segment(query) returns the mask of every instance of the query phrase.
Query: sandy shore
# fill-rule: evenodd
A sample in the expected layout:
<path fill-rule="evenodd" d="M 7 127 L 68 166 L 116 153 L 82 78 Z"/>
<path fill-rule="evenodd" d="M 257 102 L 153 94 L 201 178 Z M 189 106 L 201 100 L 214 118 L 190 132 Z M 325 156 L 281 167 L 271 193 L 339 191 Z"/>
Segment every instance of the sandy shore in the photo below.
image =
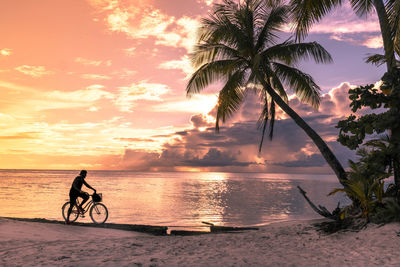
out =
<path fill-rule="evenodd" d="M 400 266 L 400 224 L 394 223 L 379 227 L 375 225 L 371 225 L 361 232 L 344 232 L 327 235 L 317 232 L 310 221 L 296 221 L 272 224 L 261 228 L 257 231 L 248 231 L 240 233 L 233 233 L 211 234 L 195 236 L 156 236 L 140 233 L 127 231 L 31 222 L 25 222 L 6 219 L 0 219 L 0 266 L 208 266 L 353 266 Z"/>

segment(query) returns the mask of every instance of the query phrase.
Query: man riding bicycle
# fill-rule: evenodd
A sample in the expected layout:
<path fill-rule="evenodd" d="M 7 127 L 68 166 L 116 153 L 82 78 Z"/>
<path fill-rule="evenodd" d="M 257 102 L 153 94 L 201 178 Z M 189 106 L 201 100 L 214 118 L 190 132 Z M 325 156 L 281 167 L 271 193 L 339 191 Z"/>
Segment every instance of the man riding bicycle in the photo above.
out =
<path fill-rule="evenodd" d="M 69 218 L 73 208 L 76 204 L 77 197 L 81 197 L 83 200 L 81 204 L 77 207 L 78 211 L 79 212 L 83 213 L 83 204 L 89 199 L 89 195 L 88 193 L 81 190 L 83 184 L 87 187 L 91 189 L 96 193 L 96 190 L 88 184 L 85 180 L 87 174 L 87 170 L 83 170 L 79 173 L 81 174 L 75 178 L 73 182 L 69 193 L 70 201 L 70 206 L 68 210 L 66 224 L 70 224 Z"/>

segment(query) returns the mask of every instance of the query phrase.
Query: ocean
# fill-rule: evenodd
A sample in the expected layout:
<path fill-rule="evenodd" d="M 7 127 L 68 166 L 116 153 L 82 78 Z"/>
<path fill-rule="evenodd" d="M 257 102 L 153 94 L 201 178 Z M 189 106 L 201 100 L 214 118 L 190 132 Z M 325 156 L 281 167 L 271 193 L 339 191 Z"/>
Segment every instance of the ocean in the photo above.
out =
<path fill-rule="evenodd" d="M 206 172 L 140 172 L 118 171 L 89 171 L 86 182 L 103 194 L 103 202 L 109 210 L 109 218 L 106 222 L 136 224 L 159 225 L 174 227 L 201 227 L 204 221 L 218 225 L 241 226 L 258 226 L 281 221 L 322 218 L 311 209 L 297 189 L 298 184 L 306 191 L 309 198 L 317 204 L 323 205 L 332 211 L 339 201 L 344 204 L 347 200 L 343 195 L 327 196 L 334 188 L 341 187 L 334 175 L 275 174 L 261 173 L 228 173 Z M 0 217 L 43 218 L 54 220 L 62 220 L 61 206 L 69 199 L 68 194 L 73 179 L 78 175 L 79 171 L 43 170 L 0 170 Z M 88 223 L 91 219 L 87 216 L 77 220 Z M 92 193 L 90 189 L 83 186 L 83 190 Z"/>

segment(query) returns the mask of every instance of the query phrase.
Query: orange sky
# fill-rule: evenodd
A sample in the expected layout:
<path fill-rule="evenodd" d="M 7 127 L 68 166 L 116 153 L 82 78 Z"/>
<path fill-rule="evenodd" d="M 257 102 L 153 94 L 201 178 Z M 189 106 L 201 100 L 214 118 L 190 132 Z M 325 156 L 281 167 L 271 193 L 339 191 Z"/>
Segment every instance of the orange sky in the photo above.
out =
<path fill-rule="evenodd" d="M 330 172 L 322 162 L 315 166 L 300 163 L 307 161 L 319 161 L 316 149 L 305 139 L 295 148 L 283 139 L 274 140 L 262 154 L 257 153 L 259 138 L 254 120 L 258 119 L 257 107 L 248 104 L 225 128 L 227 135 L 216 135 L 212 129 L 213 119 L 211 111 L 216 102 L 217 85 L 200 95 L 187 99 L 185 95 L 186 81 L 192 70 L 188 59 L 200 20 L 209 10 L 212 0 L 172 0 L 127 1 L 113 0 L 25 1 L 3 0 L 0 15 L 0 168 L 15 169 L 82 169 L 181 170 L 263 171 Z M 376 19 L 360 20 L 346 6 L 315 27 L 308 39 L 320 41 L 333 55 L 335 63 L 329 66 L 304 65 L 305 71 L 311 73 L 324 90 L 327 106 L 322 106 L 318 116 L 329 114 L 332 118 L 324 121 L 327 126 L 344 113 L 332 107 L 340 102 L 333 92 L 342 92 L 342 97 L 350 85 L 375 82 L 379 80 L 383 70 L 362 63 L 366 54 L 379 52 L 381 47 Z M 322 132 L 325 139 L 334 140 L 336 131 Z M 272 151 L 280 151 L 279 160 L 271 156 Z M 250 126 L 252 137 L 245 136 Z M 304 116 L 312 114 L 304 108 Z M 347 153 L 338 148 L 340 155 Z M 241 137 L 251 141 L 243 143 Z"/>

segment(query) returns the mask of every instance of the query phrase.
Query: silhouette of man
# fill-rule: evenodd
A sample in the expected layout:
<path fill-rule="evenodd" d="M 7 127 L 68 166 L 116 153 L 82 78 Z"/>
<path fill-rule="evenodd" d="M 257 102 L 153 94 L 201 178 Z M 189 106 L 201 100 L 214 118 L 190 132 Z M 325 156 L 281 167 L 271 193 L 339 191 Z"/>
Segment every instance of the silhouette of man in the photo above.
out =
<path fill-rule="evenodd" d="M 78 211 L 79 212 L 83 212 L 83 204 L 89 199 L 89 195 L 88 193 L 81 190 L 83 184 L 94 191 L 95 194 L 96 190 L 88 184 L 85 180 L 87 174 L 87 170 L 82 170 L 79 175 L 75 178 L 73 182 L 69 193 L 70 201 L 70 206 L 68 210 L 67 219 L 66 224 L 70 224 L 69 220 L 72 209 L 76 204 L 77 197 L 81 197 L 83 200 L 81 204 L 77 207 Z"/>

